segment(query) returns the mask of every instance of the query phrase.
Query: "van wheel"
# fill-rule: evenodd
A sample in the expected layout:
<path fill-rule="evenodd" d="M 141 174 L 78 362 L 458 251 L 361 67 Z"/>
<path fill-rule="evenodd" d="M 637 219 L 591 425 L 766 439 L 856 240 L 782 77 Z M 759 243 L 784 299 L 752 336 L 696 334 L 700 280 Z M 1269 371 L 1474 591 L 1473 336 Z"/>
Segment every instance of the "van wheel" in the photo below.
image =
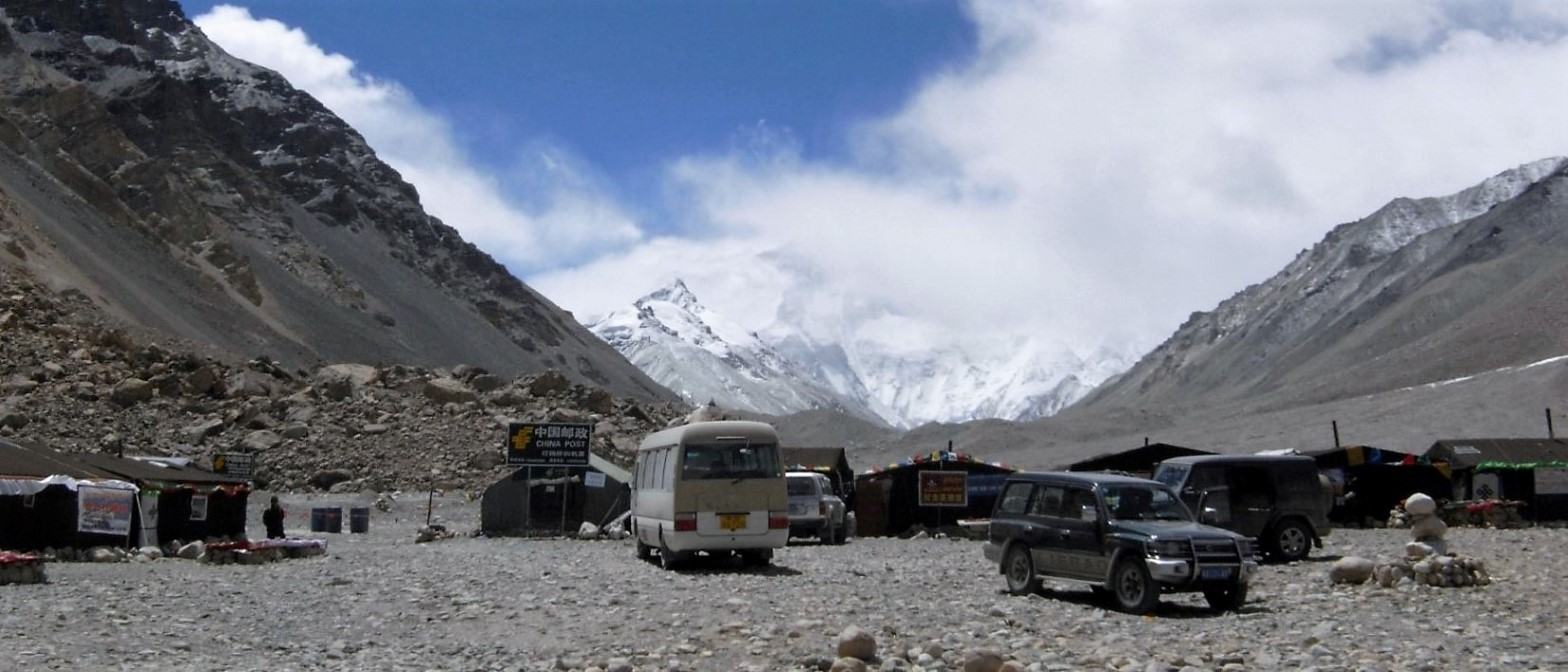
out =
<path fill-rule="evenodd" d="M 1014 595 L 1027 595 L 1037 593 L 1041 586 L 1041 581 L 1036 573 L 1031 554 L 1025 545 L 1015 544 L 1009 548 L 1002 562 L 1002 571 L 1005 577 L 1008 591 Z"/>
<path fill-rule="evenodd" d="M 1304 523 L 1298 519 L 1288 519 L 1279 522 L 1268 536 L 1269 551 L 1271 556 L 1280 561 L 1289 562 L 1301 560 L 1308 556 L 1312 544 L 1310 531 Z"/>
<path fill-rule="evenodd" d="M 677 569 L 683 563 L 685 559 L 683 554 L 666 548 L 659 549 L 659 557 L 661 568 L 667 570 L 672 570 Z"/>
<path fill-rule="evenodd" d="M 1238 581 L 1228 585 L 1205 588 L 1203 592 L 1205 599 L 1211 608 L 1217 611 L 1237 611 L 1241 609 L 1246 599 L 1248 591 L 1248 583 Z"/>
<path fill-rule="evenodd" d="M 1129 557 L 1118 562 L 1113 571 L 1110 589 L 1117 608 L 1128 613 L 1141 614 L 1152 612 L 1158 604 L 1160 593 L 1159 587 L 1152 579 L 1142 558 Z"/>
<path fill-rule="evenodd" d="M 741 552 L 741 557 L 743 566 L 752 567 L 766 567 L 771 563 L 772 553 L 771 549 L 765 549 L 754 551 L 745 551 Z"/>
<path fill-rule="evenodd" d="M 653 548 L 639 539 L 636 542 L 636 557 L 640 560 L 647 561 L 651 559 L 653 554 Z"/>

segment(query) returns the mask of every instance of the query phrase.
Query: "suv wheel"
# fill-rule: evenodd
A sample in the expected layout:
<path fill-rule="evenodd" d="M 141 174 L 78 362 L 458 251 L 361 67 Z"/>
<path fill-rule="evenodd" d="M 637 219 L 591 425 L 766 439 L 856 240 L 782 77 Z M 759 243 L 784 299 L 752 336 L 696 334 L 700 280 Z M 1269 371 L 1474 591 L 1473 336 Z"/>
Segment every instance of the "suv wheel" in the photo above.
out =
<path fill-rule="evenodd" d="M 1112 575 L 1111 593 L 1119 610 L 1131 613 L 1140 614 L 1151 612 L 1157 606 L 1160 595 L 1159 587 L 1152 579 L 1142 558 L 1128 557 L 1117 563 Z"/>
<path fill-rule="evenodd" d="M 1297 519 L 1287 519 L 1277 524 L 1268 538 L 1270 555 L 1279 560 L 1287 562 L 1302 560 L 1309 554 L 1312 544 L 1310 531 L 1303 522 Z"/>
<path fill-rule="evenodd" d="M 1239 581 L 1232 584 L 1205 588 L 1203 592 L 1205 599 L 1211 608 L 1218 611 L 1235 611 L 1240 610 L 1246 600 L 1249 584 Z"/>
<path fill-rule="evenodd" d="M 1038 592 L 1041 586 L 1041 581 L 1036 573 L 1031 554 L 1023 544 L 1015 544 L 1009 548 L 1002 561 L 1002 570 L 1005 576 L 1008 590 L 1013 595 L 1026 595 Z"/>

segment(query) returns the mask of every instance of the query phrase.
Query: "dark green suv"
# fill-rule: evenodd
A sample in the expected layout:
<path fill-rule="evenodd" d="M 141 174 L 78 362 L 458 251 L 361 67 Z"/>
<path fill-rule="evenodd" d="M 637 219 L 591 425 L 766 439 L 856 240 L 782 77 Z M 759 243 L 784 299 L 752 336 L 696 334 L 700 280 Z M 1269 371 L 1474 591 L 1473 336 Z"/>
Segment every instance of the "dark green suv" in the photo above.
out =
<path fill-rule="evenodd" d="M 1119 610 L 1144 614 L 1154 609 L 1162 592 L 1202 592 L 1211 607 L 1222 610 L 1238 610 L 1245 602 L 1249 582 L 1258 565 L 1254 543 L 1249 537 L 1198 523 L 1174 491 L 1158 482 L 1113 474 L 1074 472 L 1019 472 L 1008 477 L 993 511 L 984 552 L 986 559 L 997 564 L 1010 592 L 1018 595 L 1038 592 L 1043 578 L 1087 585 L 1100 594 L 1108 594 Z"/>

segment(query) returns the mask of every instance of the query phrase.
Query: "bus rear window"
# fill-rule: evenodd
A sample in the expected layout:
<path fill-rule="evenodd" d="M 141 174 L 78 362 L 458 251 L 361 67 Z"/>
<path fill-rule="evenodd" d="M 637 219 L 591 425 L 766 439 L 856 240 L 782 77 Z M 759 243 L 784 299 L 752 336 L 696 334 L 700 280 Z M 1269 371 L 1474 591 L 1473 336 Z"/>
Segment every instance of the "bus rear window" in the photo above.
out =
<path fill-rule="evenodd" d="M 681 480 L 761 478 L 781 478 L 782 474 L 777 447 L 771 444 L 716 443 L 712 444 L 689 444 L 684 447 L 683 463 Z"/>

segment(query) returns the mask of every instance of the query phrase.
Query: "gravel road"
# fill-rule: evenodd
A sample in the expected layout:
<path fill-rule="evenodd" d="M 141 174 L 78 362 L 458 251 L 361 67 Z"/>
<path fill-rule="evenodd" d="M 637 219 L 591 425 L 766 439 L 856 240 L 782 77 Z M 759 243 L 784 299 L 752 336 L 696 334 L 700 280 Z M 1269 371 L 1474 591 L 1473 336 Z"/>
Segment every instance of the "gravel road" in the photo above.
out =
<path fill-rule="evenodd" d="M 880 656 L 870 669 L 958 670 L 974 651 L 991 651 L 1033 670 L 1507 670 L 1568 668 L 1564 529 L 1450 530 L 1450 550 L 1488 560 L 1495 584 L 1479 588 L 1332 586 L 1326 579 L 1328 559 L 1350 554 L 1389 560 L 1409 536 L 1404 530 L 1337 530 L 1313 559 L 1291 565 L 1265 565 L 1241 613 L 1212 614 L 1197 595 L 1168 596 L 1155 616 L 1131 616 L 1107 609 L 1085 589 L 1049 585 L 1041 596 L 1015 597 L 1002 594 L 1003 579 L 983 561 L 979 542 L 942 539 L 853 539 L 843 547 L 802 543 L 779 552 L 772 568 L 752 571 L 716 562 L 673 573 L 634 559 L 630 541 L 490 539 L 465 537 L 414 545 L 414 533 L 425 521 L 425 499 L 404 497 L 391 512 L 374 511 L 369 534 L 328 534 L 329 555 L 254 566 L 216 565 L 173 559 L 116 564 L 52 563 L 47 584 L 0 586 L 0 658 L 16 669 L 274 670 L 278 669 L 453 670 L 823 670 L 833 661 L 839 632 L 853 624 L 874 634 Z M 433 519 L 463 533 L 477 527 L 478 505 L 455 498 L 437 499 Z M 286 497 L 291 533 L 305 534 L 310 500 Z M 265 493 L 254 494 L 252 530 L 258 534 Z M 351 497 L 330 500 L 346 506 L 368 505 Z"/>

